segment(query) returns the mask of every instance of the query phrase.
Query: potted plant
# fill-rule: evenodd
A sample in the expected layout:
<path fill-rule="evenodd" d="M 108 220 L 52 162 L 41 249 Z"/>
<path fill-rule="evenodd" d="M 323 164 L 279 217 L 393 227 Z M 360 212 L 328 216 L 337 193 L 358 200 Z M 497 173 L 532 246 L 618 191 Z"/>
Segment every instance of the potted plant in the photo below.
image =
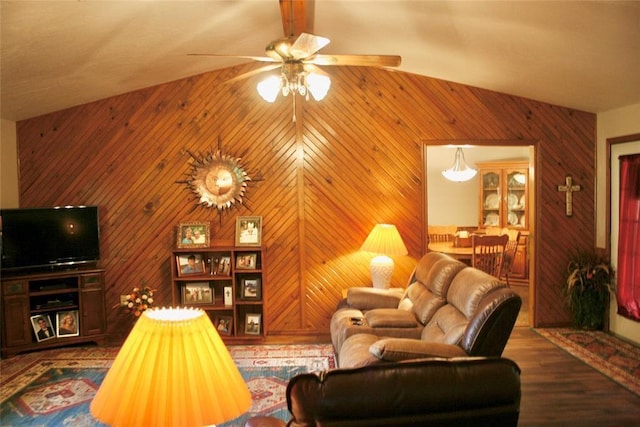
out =
<path fill-rule="evenodd" d="M 562 289 L 568 306 L 572 312 L 574 322 L 577 327 L 588 329 L 602 329 L 604 325 L 610 294 L 614 289 L 614 271 L 607 259 L 591 251 L 581 250 L 571 254 L 568 264 L 566 277 Z"/>

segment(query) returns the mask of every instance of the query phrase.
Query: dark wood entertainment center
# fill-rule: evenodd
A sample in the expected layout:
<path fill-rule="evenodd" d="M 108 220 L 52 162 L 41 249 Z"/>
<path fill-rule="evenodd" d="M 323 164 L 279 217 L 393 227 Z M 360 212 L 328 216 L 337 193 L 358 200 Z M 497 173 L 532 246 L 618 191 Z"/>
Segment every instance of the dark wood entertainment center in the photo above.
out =
<path fill-rule="evenodd" d="M 106 323 L 104 277 L 104 270 L 93 268 L 75 270 L 53 271 L 14 275 L 3 275 L 1 282 L 2 290 L 1 294 L 0 315 L 2 322 L 1 349 L 2 357 L 7 357 L 21 352 L 87 342 L 104 343 L 106 336 Z M 58 336 L 38 342 L 32 320 L 36 316 L 48 317 L 54 330 L 56 326 L 56 313 L 77 311 L 77 335 L 65 336 Z"/>

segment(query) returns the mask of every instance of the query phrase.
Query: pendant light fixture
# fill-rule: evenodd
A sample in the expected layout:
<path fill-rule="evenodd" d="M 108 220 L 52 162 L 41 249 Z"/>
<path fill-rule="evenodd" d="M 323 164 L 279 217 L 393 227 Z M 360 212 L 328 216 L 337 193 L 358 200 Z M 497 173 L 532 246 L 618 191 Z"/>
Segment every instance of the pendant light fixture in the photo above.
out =
<path fill-rule="evenodd" d="M 467 181 L 471 179 L 477 174 L 477 170 L 469 167 L 466 163 L 465 159 L 464 154 L 461 147 L 457 147 L 457 148 L 453 165 L 449 169 L 442 171 L 442 175 L 448 180 L 455 182 L 463 182 Z"/>

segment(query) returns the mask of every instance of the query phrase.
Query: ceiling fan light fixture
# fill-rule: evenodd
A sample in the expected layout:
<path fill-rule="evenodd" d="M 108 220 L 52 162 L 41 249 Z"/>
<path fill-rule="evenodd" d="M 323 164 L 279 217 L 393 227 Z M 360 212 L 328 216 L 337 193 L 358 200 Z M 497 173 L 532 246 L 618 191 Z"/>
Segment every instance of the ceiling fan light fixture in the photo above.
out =
<path fill-rule="evenodd" d="M 473 178 L 477 174 L 477 170 L 469 167 L 466 163 L 463 152 L 461 147 L 458 147 L 456 151 L 454 162 L 452 166 L 448 170 L 442 171 L 442 175 L 448 180 L 455 182 L 464 182 L 469 180 Z"/>
<path fill-rule="evenodd" d="M 308 89 L 311 94 L 316 101 L 319 101 L 325 98 L 331 85 L 331 81 L 329 76 L 315 73 L 311 72 L 306 79 Z"/>
<path fill-rule="evenodd" d="M 272 75 L 257 84 L 257 90 L 260 96 L 266 101 L 270 103 L 273 103 L 277 97 L 282 85 L 282 78 Z"/>
<path fill-rule="evenodd" d="M 284 64 L 280 77 L 270 76 L 258 83 L 257 88 L 258 92 L 263 99 L 268 102 L 273 103 L 277 97 L 279 92 L 284 98 L 290 94 L 298 94 L 306 98 L 310 92 L 316 101 L 322 100 L 327 94 L 331 84 L 330 76 L 312 72 L 308 72 L 300 63 L 293 63 L 289 64 Z"/>
<path fill-rule="evenodd" d="M 267 46 L 265 50 L 268 55 L 276 59 L 291 58 L 292 56 L 291 50 L 292 42 L 290 38 L 283 38 L 271 42 Z"/>

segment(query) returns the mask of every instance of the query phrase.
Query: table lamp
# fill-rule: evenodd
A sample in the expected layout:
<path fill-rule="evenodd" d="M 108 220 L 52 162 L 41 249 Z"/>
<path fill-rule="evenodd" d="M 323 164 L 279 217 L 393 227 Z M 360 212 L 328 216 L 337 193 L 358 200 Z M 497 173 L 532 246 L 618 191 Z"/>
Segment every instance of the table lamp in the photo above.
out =
<path fill-rule="evenodd" d="M 208 316 L 201 309 L 183 308 L 164 308 L 144 311 L 121 348 L 90 406 L 90 412 L 98 420 L 109 425 L 120 426 L 199 426 L 217 424 L 236 418 L 246 412 L 251 407 L 251 395 L 238 369 Z"/>
<path fill-rule="evenodd" d="M 377 224 L 372 230 L 361 247 L 362 251 L 372 252 L 378 254 L 371 261 L 370 268 L 372 277 L 373 287 L 376 288 L 386 289 L 390 287 L 391 279 L 394 268 L 394 263 L 390 256 L 401 255 L 407 255 L 408 251 L 395 225 L 387 224 Z"/>

